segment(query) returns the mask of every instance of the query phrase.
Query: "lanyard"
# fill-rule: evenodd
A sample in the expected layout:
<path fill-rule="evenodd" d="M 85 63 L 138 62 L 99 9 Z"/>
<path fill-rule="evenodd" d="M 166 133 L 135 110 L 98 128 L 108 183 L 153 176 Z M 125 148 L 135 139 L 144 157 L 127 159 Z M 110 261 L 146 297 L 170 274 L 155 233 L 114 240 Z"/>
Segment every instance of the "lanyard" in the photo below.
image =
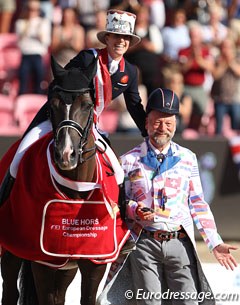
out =
<path fill-rule="evenodd" d="M 159 203 L 160 208 L 164 211 L 165 209 L 165 205 L 167 202 L 167 197 L 165 187 L 166 178 L 166 174 L 168 167 L 168 152 L 166 155 L 162 153 L 161 153 L 157 155 L 155 153 L 150 146 L 148 140 L 147 142 L 147 146 L 148 152 L 152 152 L 155 154 L 150 154 L 154 156 L 155 156 L 159 163 L 159 165 L 155 170 L 155 172 L 151 179 L 152 181 L 153 198 L 155 199 L 154 196 L 154 189 L 153 180 L 156 175 L 159 174 L 160 167 L 164 160 L 166 159 L 166 170 L 164 173 L 164 179 L 163 188 L 158 190 L 158 195 L 157 197 L 160 202 Z M 154 210 L 156 206 L 154 201 L 154 203 Z M 169 149 L 170 151 L 170 148 Z"/>

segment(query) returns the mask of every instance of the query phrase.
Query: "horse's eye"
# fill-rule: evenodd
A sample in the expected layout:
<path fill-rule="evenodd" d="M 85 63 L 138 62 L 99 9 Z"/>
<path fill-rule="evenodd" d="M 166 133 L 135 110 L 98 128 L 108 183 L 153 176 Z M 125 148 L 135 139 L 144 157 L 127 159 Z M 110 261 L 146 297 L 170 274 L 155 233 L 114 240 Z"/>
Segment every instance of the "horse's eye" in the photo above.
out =
<path fill-rule="evenodd" d="M 58 108 L 59 106 L 60 100 L 57 98 L 53 98 L 50 102 L 51 109 L 52 108 Z"/>
<path fill-rule="evenodd" d="M 84 103 L 83 108 L 83 110 L 88 111 L 92 108 L 92 103 Z"/>

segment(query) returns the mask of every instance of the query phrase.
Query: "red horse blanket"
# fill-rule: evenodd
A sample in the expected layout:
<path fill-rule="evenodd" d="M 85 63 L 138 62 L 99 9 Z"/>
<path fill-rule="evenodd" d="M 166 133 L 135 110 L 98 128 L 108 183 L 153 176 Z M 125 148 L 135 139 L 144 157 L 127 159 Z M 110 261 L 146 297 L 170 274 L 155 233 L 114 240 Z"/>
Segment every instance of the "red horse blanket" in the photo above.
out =
<path fill-rule="evenodd" d="M 31 146 L 24 156 L 19 167 L 18 175 L 9 198 L 0 209 L 0 243 L 3 247 L 17 256 L 30 260 L 43 261 L 56 265 L 64 263 L 67 259 L 86 258 L 101 263 L 113 261 L 117 258 L 119 252 L 129 235 L 129 231 L 121 219 L 117 205 L 118 197 L 118 187 L 114 176 L 107 176 L 108 169 L 100 153 L 97 156 L 98 178 L 94 186 L 91 197 L 87 200 L 72 200 L 66 197 L 57 187 L 51 171 L 53 165 L 51 161 L 52 149 L 52 135 L 48 134 Z M 1 172 L 7 168 L 17 145 L 16 143 L 2 160 L 0 166 Z"/>

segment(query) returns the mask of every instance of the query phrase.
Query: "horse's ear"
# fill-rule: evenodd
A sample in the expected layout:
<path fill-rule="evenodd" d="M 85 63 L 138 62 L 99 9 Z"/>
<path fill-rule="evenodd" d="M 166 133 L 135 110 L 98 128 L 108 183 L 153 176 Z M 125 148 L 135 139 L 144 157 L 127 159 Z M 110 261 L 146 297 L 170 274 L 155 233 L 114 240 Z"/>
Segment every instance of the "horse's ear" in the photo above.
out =
<path fill-rule="evenodd" d="M 66 71 L 55 59 L 51 54 L 51 67 L 54 78 L 58 78 L 57 77 L 62 75 L 66 73 Z"/>
<path fill-rule="evenodd" d="M 84 89 L 89 88 L 91 88 L 92 81 L 96 73 L 97 69 L 97 60 L 95 57 L 94 59 L 87 68 L 76 67 L 72 67 L 68 69 L 63 68 L 60 64 L 59 65 L 53 56 L 51 56 L 51 66 L 53 75 L 57 85 L 66 91 L 75 91 Z"/>

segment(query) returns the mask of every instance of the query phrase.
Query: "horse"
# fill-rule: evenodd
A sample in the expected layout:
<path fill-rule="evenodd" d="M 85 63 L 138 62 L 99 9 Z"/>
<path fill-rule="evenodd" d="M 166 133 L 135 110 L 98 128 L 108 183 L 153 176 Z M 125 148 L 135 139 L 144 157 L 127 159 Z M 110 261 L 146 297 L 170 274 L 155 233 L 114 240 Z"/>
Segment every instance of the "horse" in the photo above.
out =
<path fill-rule="evenodd" d="M 117 184 L 111 164 L 105 152 L 106 144 L 103 139 L 97 140 L 94 124 L 94 107 L 95 99 L 93 85 L 93 78 L 96 73 L 97 59 L 86 69 L 74 68 L 67 70 L 62 67 L 52 58 L 51 63 L 54 79 L 49 89 L 49 115 L 52 125 L 52 131 L 32 145 L 25 154 L 19 166 L 18 175 L 9 197 L 0 209 L 0 243 L 6 251 L 7 257 L 12 258 L 14 274 L 10 274 L 15 282 L 23 260 L 30 262 L 34 283 L 36 289 L 38 305 L 64 305 L 66 291 L 79 268 L 81 275 L 81 305 L 95 305 L 97 290 L 106 270 L 107 263 L 115 261 L 128 238 L 130 233 L 122 217 L 119 207 L 123 205 L 123 193 Z M 6 265 L 9 259 L 2 259 L 2 270 L 7 273 Z M 3 230 L 8 224 L 13 232 L 9 233 Z M 15 144 L 9 154 L 12 155 L 16 149 Z M 25 187 L 36 180 L 36 184 Z M 30 215 L 25 217 L 26 209 Z M 4 305 L 14 304 L 6 301 Z M 36 175 L 40 165 L 40 174 Z M 54 194 L 49 195 L 52 190 Z M 5 273 L 3 280 L 7 277 Z M 29 304 L 25 301 L 24 305 Z"/>

